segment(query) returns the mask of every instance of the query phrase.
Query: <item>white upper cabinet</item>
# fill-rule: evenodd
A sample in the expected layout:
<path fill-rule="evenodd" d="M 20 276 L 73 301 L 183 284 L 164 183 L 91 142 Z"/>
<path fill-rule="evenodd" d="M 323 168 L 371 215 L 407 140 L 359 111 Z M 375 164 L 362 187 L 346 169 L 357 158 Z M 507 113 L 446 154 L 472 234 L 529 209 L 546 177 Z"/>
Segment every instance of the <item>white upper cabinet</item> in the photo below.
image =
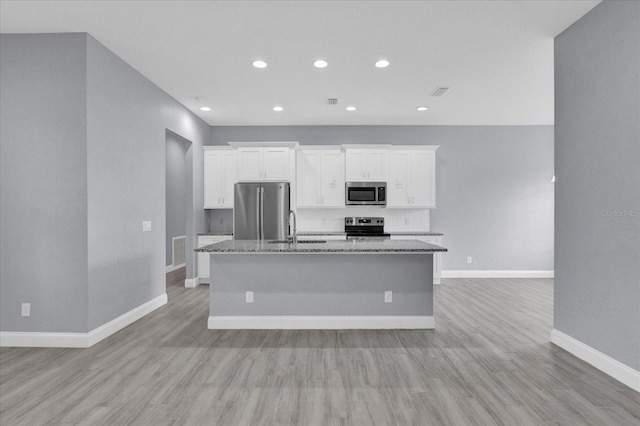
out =
<path fill-rule="evenodd" d="M 233 149 L 225 147 L 204 147 L 204 209 L 233 208 L 234 184 L 236 181 L 236 168 L 235 153 Z"/>
<path fill-rule="evenodd" d="M 290 149 L 287 147 L 241 147 L 237 149 L 237 175 L 238 181 L 289 181 L 290 177 Z"/>
<path fill-rule="evenodd" d="M 297 197 L 297 207 L 345 207 L 345 159 L 344 154 L 341 150 L 315 149 L 301 149 L 297 151 L 296 171 Z"/>
<path fill-rule="evenodd" d="M 372 148 L 351 148 L 349 147 L 345 149 L 346 155 L 346 181 L 386 181 L 388 172 L 388 149 Z"/>
<path fill-rule="evenodd" d="M 430 146 L 423 149 L 395 148 L 389 151 L 389 169 L 387 191 L 388 207 L 432 208 L 436 206 L 435 197 L 435 150 L 437 146 Z"/>

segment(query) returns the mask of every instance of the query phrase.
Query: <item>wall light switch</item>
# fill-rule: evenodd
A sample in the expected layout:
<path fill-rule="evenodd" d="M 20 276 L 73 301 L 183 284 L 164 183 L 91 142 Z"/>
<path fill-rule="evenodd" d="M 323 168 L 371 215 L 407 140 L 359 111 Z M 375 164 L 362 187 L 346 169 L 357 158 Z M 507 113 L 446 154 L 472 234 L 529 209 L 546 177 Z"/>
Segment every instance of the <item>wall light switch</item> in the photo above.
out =
<path fill-rule="evenodd" d="M 384 302 L 387 303 L 392 303 L 392 291 L 385 291 L 384 294 Z"/>
<path fill-rule="evenodd" d="M 30 303 L 22 303 L 21 308 L 21 316 L 24 317 L 30 317 Z"/>
<path fill-rule="evenodd" d="M 254 301 L 254 292 L 252 291 L 246 291 L 246 303 L 253 303 Z"/>
<path fill-rule="evenodd" d="M 152 227 L 152 222 L 150 221 L 143 221 L 142 224 L 142 230 L 143 232 L 147 232 L 151 231 Z"/>
<path fill-rule="evenodd" d="M 472 256 L 467 256 L 467 263 L 470 264 L 472 263 Z"/>

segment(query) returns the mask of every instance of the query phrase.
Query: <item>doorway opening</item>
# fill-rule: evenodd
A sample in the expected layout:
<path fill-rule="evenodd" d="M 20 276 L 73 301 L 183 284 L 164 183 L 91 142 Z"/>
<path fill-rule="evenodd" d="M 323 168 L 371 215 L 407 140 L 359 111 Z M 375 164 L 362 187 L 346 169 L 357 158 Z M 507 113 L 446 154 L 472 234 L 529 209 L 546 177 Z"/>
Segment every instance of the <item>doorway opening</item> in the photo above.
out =
<path fill-rule="evenodd" d="M 187 218 L 190 199 L 189 194 L 189 181 L 188 152 L 191 146 L 191 142 L 167 130 L 166 135 L 166 159 L 165 163 L 166 181 L 166 233 L 165 237 L 166 265 L 166 272 L 171 274 L 173 280 L 184 281 L 186 274 L 187 239 Z"/>

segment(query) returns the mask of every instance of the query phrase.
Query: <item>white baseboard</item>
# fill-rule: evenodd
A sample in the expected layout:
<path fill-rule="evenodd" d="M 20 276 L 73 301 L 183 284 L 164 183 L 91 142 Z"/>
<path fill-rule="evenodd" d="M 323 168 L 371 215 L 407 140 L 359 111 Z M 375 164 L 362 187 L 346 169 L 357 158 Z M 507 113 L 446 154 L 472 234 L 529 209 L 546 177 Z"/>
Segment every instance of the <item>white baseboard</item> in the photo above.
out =
<path fill-rule="evenodd" d="M 550 338 L 551 342 L 556 345 L 608 375 L 638 392 L 640 392 L 640 372 L 632 368 L 585 344 L 553 328 Z"/>
<path fill-rule="evenodd" d="M 435 322 L 433 316 L 208 316 L 208 329 L 435 329 Z"/>
<path fill-rule="evenodd" d="M 170 265 L 166 266 L 166 273 L 169 273 L 182 268 L 186 266 L 186 263 L 183 263 L 179 265 Z"/>
<path fill-rule="evenodd" d="M 71 348 L 87 348 L 97 343 L 129 325 L 156 309 L 166 304 L 168 300 L 165 293 L 145 303 L 99 327 L 87 333 L 68 333 L 46 332 L 0 332 L 0 346 L 15 347 L 48 347 Z"/>
<path fill-rule="evenodd" d="M 554 271 L 538 270 L 443 270 L 441 277 L 444 278 L 554 278 Z"/>
<path fill-rule="evenodd" d="M 200 281 L 199 277 L 194 277 L 196 278 L 189 279 L 185 279 L 185 288 L 194 288 L 200 285 Z"/>

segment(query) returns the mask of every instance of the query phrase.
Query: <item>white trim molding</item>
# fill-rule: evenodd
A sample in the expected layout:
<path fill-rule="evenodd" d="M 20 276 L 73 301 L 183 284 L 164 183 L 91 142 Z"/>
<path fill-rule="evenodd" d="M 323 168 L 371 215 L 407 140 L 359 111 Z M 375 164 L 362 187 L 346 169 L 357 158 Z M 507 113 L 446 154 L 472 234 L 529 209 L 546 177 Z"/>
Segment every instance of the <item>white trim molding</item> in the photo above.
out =
<path fill-rule="evenodd" d="M 542 270 L 443 270 L 442 273 L 441 278 L 554 278 L 554 271 Z"/>
<path fill-rule="evenodd" d="M 568 335 L 567 335 L 556 329 L 553 329 L 550 336 L 551 343 L 563 349 L 620 382 L 628 386 L 638 392 L 640 392 L 640 372 L 624 364 Z"/>
<path fill-rule="evenodd" d="M 185 288 L 195 288 L 199 286 L 200 284 L 200 278 L 198 277 L 194 277 L 196 278 L 189 279 L 185 279 Z"/>
<path fill-rule="evenodd" d="M 169 273 L 182 268 L 186 266 L 186 263 L 183 263 L 179 265 L 167 265 L 166 268 L 166 273 Z"/>
<path fill-rule="evenodd" d="M 166 304 L 168 300 L 166 292 L 148 302 L 147 302 L 95 329 L 87 333 L 31 332 L 0 332 L 0 346 L 5 347 L 47 347 L 70 348 L 88 348 L 112 335 L 141 318 L 158 308 Z"/>
<path fill-rule="evenodd" d="M 208 316 L 208 329 L 435 329 L 435 321 L 433 316 Z"/>
<path fill-rule="evenodd" d="M 291 149 L 297 149 L 300 143 L 296 141 L 266 141 L 264 142 L 260 141 L 255 142 L 227 142 L 229 146 L 234 148 L 247 147 L 287 147 Z"/>

